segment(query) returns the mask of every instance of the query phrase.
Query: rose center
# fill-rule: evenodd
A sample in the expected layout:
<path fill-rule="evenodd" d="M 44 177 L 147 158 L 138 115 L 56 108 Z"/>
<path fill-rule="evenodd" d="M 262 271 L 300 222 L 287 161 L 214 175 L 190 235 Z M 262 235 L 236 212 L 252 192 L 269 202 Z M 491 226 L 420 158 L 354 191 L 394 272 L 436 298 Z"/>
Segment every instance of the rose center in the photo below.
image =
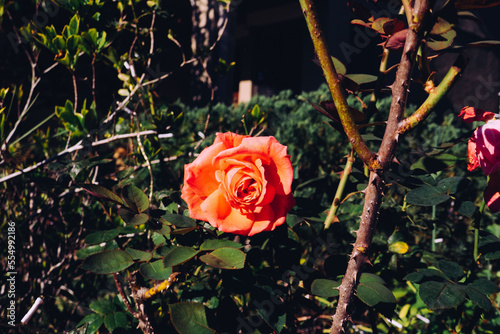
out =
<path fill-rule="evenodd" d="M 237 197 L 242 200 L 245 199 L 249 197 L 257 191 L 257 181 L 252 178 L 246 178 L 240 182 L 236 190 Z"/>

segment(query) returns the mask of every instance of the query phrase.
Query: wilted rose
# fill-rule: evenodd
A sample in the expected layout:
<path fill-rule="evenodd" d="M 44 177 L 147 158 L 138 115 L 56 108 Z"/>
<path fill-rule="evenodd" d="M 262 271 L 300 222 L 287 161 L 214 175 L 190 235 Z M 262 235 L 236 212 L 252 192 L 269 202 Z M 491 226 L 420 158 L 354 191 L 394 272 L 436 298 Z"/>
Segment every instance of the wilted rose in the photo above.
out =
<path fill-rule="evenodd" d="M 486 111 L 479 108 L 477 108 L 468 106 L 463 108 L 462 108 L 460 113 L 459 116 L 462 120 L 468 123 L 471 123 L 475 121 L 488 121 L 494 118 L 495 114 L 492 112 Z"/>
<path fill-rule="evenodd" d="M 278 226 L 284 223 L 288 212 L 295 204 L 291 191 L 291 186 L 293 178 L 293 168 L 288 155 L 286 146 L 281 145 L 274 137 L 251 137 L 229 133 L 218 133 L 213 144 L 203 150 L 196 159 L 185 167 L 184 184 L 182 191 L 182 197 L 188 205 L 191 218 L 207 221 L 213 226 L 224 232 L 246 235 L 250 236 L 263 231 L 272 231 Z"/>

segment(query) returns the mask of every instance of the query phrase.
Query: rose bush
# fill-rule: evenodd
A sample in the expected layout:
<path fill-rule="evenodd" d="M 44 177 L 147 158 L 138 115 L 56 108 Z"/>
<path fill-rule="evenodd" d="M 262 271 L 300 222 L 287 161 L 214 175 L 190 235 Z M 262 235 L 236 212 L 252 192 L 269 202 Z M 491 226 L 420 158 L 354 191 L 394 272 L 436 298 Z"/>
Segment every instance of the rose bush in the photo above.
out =
<path fill-rule="evenodd" d="M 468 170 L 472 171 L 480 166 L 485 175 L 490 177 L 487 188 L 484 193 L 485 202 L 492 212 L 500 212 L 500 120 L 494 120 L 495 114 L 491 112 L 485 111 L 478 108 L 470 107 L 464 107 L 459 115 L 465 122 L 482 121 L 487 121 L 487 123 L 477 128 L 472 136 L 469 140 L 468 147 Z"/>
<path fill-rule="evenodd" d="M 250 137 L 228 132 L 218 134 L 213 144 L 203 150 L 196 159 L 185 167 L 184 183 L 182 191 L 182 197 L 188 205 L 190 217 L 206 221 L 221 231 L 250 236 L 263 231 L 272 231 L 278 226 L 284 223 L 288 212 L 295 204 L 291 191 L 291 186 L 293 179 L 293 168 L 285 146 L 281 145 L 274 137 Z"/>

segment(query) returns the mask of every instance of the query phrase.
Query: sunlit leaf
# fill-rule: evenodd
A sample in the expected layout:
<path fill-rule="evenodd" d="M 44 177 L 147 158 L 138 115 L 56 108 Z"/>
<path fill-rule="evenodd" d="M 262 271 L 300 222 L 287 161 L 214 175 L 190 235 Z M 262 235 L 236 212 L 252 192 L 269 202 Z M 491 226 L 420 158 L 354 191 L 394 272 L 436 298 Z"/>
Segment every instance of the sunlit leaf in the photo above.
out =
<path fill-rule="evenodd" d="M 398 241 L 393 243 L 388 246 L 389 251 L 390 251 L 397 254 L 405 254 L 409 251 L 409 247 L 407 243 L 402 241 Z"/>
<path fill-rule="evenodd" d="M 108 250 L 110 251 L 105 251 L 92 255 L 88 256 L 80 266 L 83 269 L 99 274 L 109 274 L 116 273 L 125 269 L 134 264 L 132 257 L 126 252 L 122 250 Z"/>
<path fill-rule="evenodd" d="M 173 248 L 164 258 L 164 267 L 171 267 L 176 265 L 181 264 L 189 260 L 199 253 L 199 251 L 191 247 L 183 246 Z"/>
<path fill-rule="evenodd" d="M 230 240 L 219 239 L 208 239 L 210 240 L 205 240 L 200 246 L 200 250 L 206 250 L 206 251 L 224 247 L 235 248 L 239 248 L 237 249 L 244 247 L 241 244 Z"/>
<path fill-rule="evenodd" d="M 163 262 L 162 260 L 158 260 L 153 262 L 149 262 L 141 264 L 140 269 L 141 274 L 150 279 L 157 280 L 163 280 L 168 279 L 172 272 L 172 267 L 164 267 Z"/>
<path fill-rule="evenodd" d="M 246 257 L 245 253 L 240 250 L 233 248 L 229 248 L 226 247 L 222 248 L 218 248 L 210 253 L 200 256 L 200 260 L 213 267 L 224 269 L 240 269 L 244 267 Z"/>
<path fill-rule="evenodd" d="M 327 279 L 317 279 L 315 280 L 314 280 L 311 286 L 311 293 L 318 296 L 327 298 L 330 297 L 335 297 L 339 295 L 339 291 L 337 288 L 340 286 L 341 282 L 331 280 Z"/>

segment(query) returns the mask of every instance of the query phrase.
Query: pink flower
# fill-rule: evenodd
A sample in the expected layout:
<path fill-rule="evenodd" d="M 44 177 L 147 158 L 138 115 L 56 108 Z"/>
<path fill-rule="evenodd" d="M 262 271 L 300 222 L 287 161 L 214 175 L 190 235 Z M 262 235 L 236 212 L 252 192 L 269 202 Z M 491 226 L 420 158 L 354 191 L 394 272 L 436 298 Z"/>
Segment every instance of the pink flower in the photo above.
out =
<path fill-rule="evenodd" d="M 500 171 L 498 171 L 490 176 L 490 179 L 487 187 L 484 193 L 484 197 L 485 201 L 491 212 L 496 212 L 500 211 Z"/>
<path fill-rule="evenodd" d="M 475 121 L 488 121 L 494 118 L 495 114 L 493 112 L 485 111 L 481 109 L 473 107 L 468 106 L 463 108 L 462 109 L 459 115 L 459 116 L 464 122 L 471 123 Z"/>
<path fill-rule="evenodd" d="M 500 120 L 494 120 L 496 121 L 491 121 L 484 125 L 477 128 L 471 140 L 475 142 L 475 152 L 480 166 L 482 169 L 485 175 L 489 175 L 497 171 L 500 167 Z M 472 158 L 471 160 L 471 149 L 474 145 L 469 142 L 469 164 L 475 165 L 476 164 Z"/>

